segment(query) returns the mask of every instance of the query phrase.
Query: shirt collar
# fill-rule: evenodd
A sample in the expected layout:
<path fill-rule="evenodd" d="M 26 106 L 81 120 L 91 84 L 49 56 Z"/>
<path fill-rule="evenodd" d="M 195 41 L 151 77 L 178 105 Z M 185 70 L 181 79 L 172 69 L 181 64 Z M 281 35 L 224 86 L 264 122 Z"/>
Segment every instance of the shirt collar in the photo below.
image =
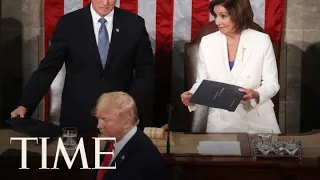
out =
<path fill-rule="evenodd" d="M 92 18 L 92 19 L 95 24 L 98 23 L 100 22 L 98 22 L 101 17 L 100 16 L 93 8 L 92 4 L 91 3 L 90 7 Z M 104 17 L 107 21 L 107 25 L 108 24 L 112 25 L 113 23 L 114 10 L 114 8 L 111 12 Z"/>
<path fill-rule="evenodd" d="M 137 126 L 135 126 L 127 133 L 126 133 L 124 137 L 119 141 L 114 144 L 115 150 L 119 152 L 124 146 L 133 136 L 137 131 Z"/>

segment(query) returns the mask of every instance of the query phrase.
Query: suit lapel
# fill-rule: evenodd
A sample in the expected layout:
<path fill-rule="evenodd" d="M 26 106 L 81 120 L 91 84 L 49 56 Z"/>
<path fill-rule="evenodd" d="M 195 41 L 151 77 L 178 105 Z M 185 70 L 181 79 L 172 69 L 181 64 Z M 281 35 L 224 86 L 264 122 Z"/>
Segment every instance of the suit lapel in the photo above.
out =
<path fill-rule="evenodd" d="M 121 166 L 126 160 L 130 155 L 130 153 L 123 148 L 112 162 L 110 165 L 110 167 L 116 167 L 116 169 L 108 169 L 106 173 L 103 178 L 103 180 L 108 180 L 114 175 L 115 171 L 121 167 Z M 107 143 L 103 151 L 106 152 L 110 144 L 111 143 Z M 95 174 L 94 179 L 96 179 L 98 171 Z M 105 156 L 101 156 L 102 162 Z"/>
<path fill-rule="evenodd" d="M 116 169 L 112 170 L 111 169 L 107 171 L 104 177 L 104 180 L 108 180 L 109 179 L 113 176 L 117 169 L 121 168 L 121 164 L 122 166 L 123 164 L 127 159 L 130 155 L 129 152 L 124 149 L 122 150 L 121 150 L 117 156 L 111 164 L 110 166 L 114 167 L 115 165 Z"/>
<path fill-rule="evenodd" d="M 107 180 L 111 179 L 115 172 L 119 170 L 124 163 L 132 154 L 134 150 L 134 142 L 138 140 L 138 137 L 140 133 L 142 133 L 138 128 L 137 131 L 132 137 L 125 145 L 122 149 L 118 154 L 114 160 L 111 164 L 110 166 L 116 166 L 116 169 L 114 170 L 108 170 L 105 175 L 103 179 L 103 180 Z"/>
<path fill-rule="evenodd" d="M 219 79 L 222 81 L 229 83 L 233 83 L 233 78 L 231 74 L 228 62 L 227 39 L 226 41 L 226 36 L 219 32 L 216 33 L 219 33 L 219 39 L 212 39 L 208 45 L 203 47 L 206 48 L 207 53 L 211 55 L 206 58 L 207 59 L 206 63 L 209 68 L 207 69 L 211 69 L 213 70 L 208 72 L 211 77 L 215 78 L 217 73 L 219 75 Z"/>
<path fill-rule="evenodd" d="M 114 55 L 116 50 L 119 46 L 121 41 L 119 40 L 121 36 L 125 29 L 123 28 L 121 28 L 121 23 L 119 22 L 123 21 L 121 19 L 121 12 L 116 6 L 114 9 L 113 26 L 112 33 L 111 42 L 109 46 L 109 49 L 107 61 L 104 69 L 107 69 L 110 64 L 110 62 L 114 59 Z"/>
<path fill-rule="evenodd" d="M 227 39 L 225 35 L 223 34 L 222 33 L 223 47 L 223 61 L 224 67 L 229 76 L 227 76 L 231 78 L 229 79 L 233 79 L 232 75 L 230 71 L 229 61 L 228 50 Z"/>
<path fill-rule="evenodd" d="M 248 37 L 249 32 L 247 31 L 249 30 L 244 30 L 241 35 L 238 47 L 236 58 L 233 69 L 232 68 L 231 73 L 234 79 L 236 80 L 243 71 L 247 63 L 250 58 L 251 53 L 250 42 L 250 37 Z"/>
<path fill-rule="evenodd" d="M 95 65 L 101 72 L 103 69 L 101 62 L 97 44 L 94 31 L 92 17 L 90 9 L 90 5 L 84 8 L 84 34 L 83 38 L 86 39 L 83 41 L 87 42 L 87 51 L 91 53 L 93 58 L 92 59 L 96 65 Z"/>

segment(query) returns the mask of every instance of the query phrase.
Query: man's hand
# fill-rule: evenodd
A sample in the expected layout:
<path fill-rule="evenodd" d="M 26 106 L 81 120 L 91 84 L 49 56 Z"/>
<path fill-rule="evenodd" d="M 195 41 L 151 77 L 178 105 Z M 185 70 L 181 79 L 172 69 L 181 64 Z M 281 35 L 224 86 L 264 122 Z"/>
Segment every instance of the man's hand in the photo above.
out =
<path fill-rule="evenodd" d="M 14 118 L 19 116 L 20 118 L 24 118 L 26 114 L 27 110 L 25 107 L 21 106 L 18 107 L 18 108 L 11 112 L 11 118 Z"/>

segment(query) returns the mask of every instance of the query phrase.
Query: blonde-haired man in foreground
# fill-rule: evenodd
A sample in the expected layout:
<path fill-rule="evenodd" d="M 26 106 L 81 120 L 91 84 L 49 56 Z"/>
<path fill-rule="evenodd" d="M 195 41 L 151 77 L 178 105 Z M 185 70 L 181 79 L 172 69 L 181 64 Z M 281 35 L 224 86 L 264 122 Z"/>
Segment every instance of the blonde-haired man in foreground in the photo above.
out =
<path fill-rule="evenodd" d="M 137 108 L 135 102 L 131 96 L 123 92 L 113 92 L 109 93 L 105 93 L 99 97 L 94 113 L 98 120 L 98 124 L 97 126 L 102 136 L 109 137 L 116 137 L 116 144 L 108 143 L 106 144 L 105 151 L 110 151 L 114 150 L 114 156 L 112 159 L 112 155 L 105 155 L 102 162 L 102 166 L 116 166 L 115 170 L 111 169 L 97 171 L 96 180 L 130 179 L 149 180 L 161 180 L 165 179 L 165 167 L 163 159 L 159 151 L 149 138 L 140 130 L 136 127 L 139 121 L 137 115 Z"/>

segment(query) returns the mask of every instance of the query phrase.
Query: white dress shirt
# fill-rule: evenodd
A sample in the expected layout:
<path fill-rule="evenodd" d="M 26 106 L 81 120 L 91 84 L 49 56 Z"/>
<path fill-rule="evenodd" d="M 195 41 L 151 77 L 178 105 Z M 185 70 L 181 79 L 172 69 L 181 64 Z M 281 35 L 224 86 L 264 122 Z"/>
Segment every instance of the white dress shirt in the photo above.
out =
<path fill-rule="evenodd" d="M 98 37 L 99 29 L 101 25 L 99 21 L 99 20 L 101 17 L 93 8 L 91 3 L 90 8 L 92 17 L 93 25 L 96 41 L 97 45 L 98 43 Z M 114 8 L 109 14 L 104 17 L 106 20 L 106 25 L 109 37 L 109 44 L 111 41 L 113 25 L 113 22 Z"/>
<path fill-rule="evenodd" d="M 137 131 L 137 126 L 134 126 L 122 139 L 114 144 L 114 155 L 110 162 L 109 167 L 113 161 L 117 156 L 122 149 L 125 145 L 133 136 Z"/>

